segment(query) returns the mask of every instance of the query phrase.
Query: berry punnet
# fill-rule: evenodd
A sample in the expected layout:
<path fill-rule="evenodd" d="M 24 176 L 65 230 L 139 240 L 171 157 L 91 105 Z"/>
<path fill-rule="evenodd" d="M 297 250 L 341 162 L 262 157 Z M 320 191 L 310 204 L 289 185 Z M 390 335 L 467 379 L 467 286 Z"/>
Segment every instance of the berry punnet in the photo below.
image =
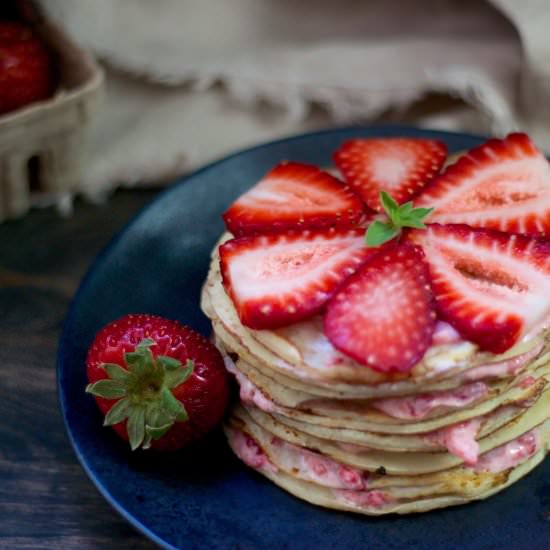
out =
<path fill-rule="evenodd" d="M 19 23 L 14 22 L 0 21 L 0 114 L 10 112 L 37 101 L 49 98 L 53 91 L 53 71 L 49 52 L 44 44 L 31 28 Z"/>

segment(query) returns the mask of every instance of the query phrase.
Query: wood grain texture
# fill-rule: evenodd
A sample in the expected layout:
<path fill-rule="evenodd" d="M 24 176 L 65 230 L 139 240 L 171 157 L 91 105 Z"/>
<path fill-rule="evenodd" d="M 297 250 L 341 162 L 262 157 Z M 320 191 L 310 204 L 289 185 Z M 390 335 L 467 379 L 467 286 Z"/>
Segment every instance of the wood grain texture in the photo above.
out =
<path fill-rule="evenodd" d="M 150 549 L 156 547 L 130 527 L 103 499 L 79 466 L 67 439 L 58 407 L 55 374 L 55 358 L 60 330 L 71 298 L 83 274 L 95 256 L 132 215 L 155 195 L 154 191 L 124 191 L 116 193 L 106 205 L 77 204 L 73 217 L 64 220 L 53 210 L 34 211 L 22 220 L 0 224 L 0 549 L 82 549 L 111 548 Z"/>

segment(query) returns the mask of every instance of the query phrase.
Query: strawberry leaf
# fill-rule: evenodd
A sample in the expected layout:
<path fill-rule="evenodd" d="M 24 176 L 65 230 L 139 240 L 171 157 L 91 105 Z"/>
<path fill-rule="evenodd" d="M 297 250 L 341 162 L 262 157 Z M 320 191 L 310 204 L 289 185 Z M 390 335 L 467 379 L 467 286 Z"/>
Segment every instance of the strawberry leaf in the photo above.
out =
<path fill-rule="evenodd" d="M 115 399 L 126 396 L 127 392 L 127 386 L 121 380 L 102 379 L 92 384 L 88 384 L 85 391 L 93 395 L 107 399 Z"/>
<path fill-rule="evenodd" d="M 125 353 L 125 360 L 128 366 L 128 370 L 134 375 L 138 377 L 142 377 L 146 376 L 153 371 L 156 370 L 156 363 L 151 351 L 147 348 L 143 348 L 138 351 Z"/>
<path fill-rule="evenodd" d="M 125 361 L 128 366 L 128 370 L 134 375 L 139 377 L 146 376 L 147 371 L 144 359 L 144 355 L 142 352 L 135 351 L 125 353 L 124 357 Z"/>
<path fill-rule="evenodd" d="M 149 338 L 144 338 L 146 339 L 141 340 L 139 344 L 137 345 L 135 349 L 139 352 L 147 349 L 151 347 L 152 346 L 156 345 L 156 343 L 153 339 Z"/>
<path fill-rule="evenodd" d="M 185 422 L 189 420 L 189 417 L 187 412 L 185 408 L 182 403 L 180 412 L 176 415 L 175 420 L 178 422 Z"/>
<path fill-rule="evenodd" d="M 145 433 L 142 445 L 142 449 L 146 450 L 151 448 L 152 438 L 150 434 L 148 433 L 147 428 L 147 424 L 145 427 Z"/>
<path fill-rule="evenodd" d="M 144 440 L 145 434 L 145 407 L 137 405 L 131 408 L 128 417 L 127 430 L 130 443 L 132 450 L 136 450 L 141 445 Z"/>
<path fill-rule="evenodd" d="M 178 421 L 186 421 L 188 417 L 187 413 L 183 405 L 180 401 L 176 399 L 170 390 L 164 387 L 161 393 L 162 403 L 165 410 L 170 414 Z"/>
<path fill-rule="evenodd" d="M 175 370 L 181 367 L 182 363 L 178 360 L 172 357 L 166 356 L 157 356 L 156 360 L 165 370 L 170 371 Z"/>
<path fill-rule="evenodd" d="M 101 366 L 107 373 L 109 377 L 113 380 L 119 380 L 124 381 L 128 379 L 129 375 L 128 371 L 117 364 L 110 363 L 106 363 L 101 365 Z"/>
<path fill-rule="evenodd" d="M 162 426 L 155 427 L 147 425 L 145 427 L 146 433 L 153 439 L 158 439 L 161 437 L 173 426 L 173 422 L 170 422 Z"/>
<path fill-rule="evenodd" d="M 120 423 L 125 420 L 128 416 L 129 411 L 130 401 L 127 396 L 114 404 L 108 412 L 104 420 L 104 426 L 109 426 Z"/>
<path fill-rule="evenodd" d="M 163 407 L 162 403 L 158 402 L 150 403 L 146 410 L 145 417 L 145 424 L 153 428 L 167 425 L 171 425 L 174 423 L 173 416 Z"/>
<path fill-rule="evenodd" d="M 176 387 L 185 382 L 191 375 L 193 371 L 194 367 L 194 363 L 188 360 L 187 365 L 176 370 L 168 371 L 165 374 L 164 378 L 164 382 L 167 387 L 171 389 Z"/>

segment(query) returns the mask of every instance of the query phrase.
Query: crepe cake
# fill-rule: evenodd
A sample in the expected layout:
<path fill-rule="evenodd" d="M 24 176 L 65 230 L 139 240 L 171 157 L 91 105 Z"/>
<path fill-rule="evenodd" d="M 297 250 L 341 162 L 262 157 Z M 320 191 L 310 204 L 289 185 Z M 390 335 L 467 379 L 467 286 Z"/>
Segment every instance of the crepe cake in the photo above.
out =
<path fill-rule="evenodd" d="M 550 437 L 550 251 L 550 166 L 526 134 L 511 134 L 503 139 L 491 139 L 445 167 L 446 147 L 439 141 L 407 138 L 358 139 L 343 143 L 333 157 L 344 181 L 314 166 L 283 161 L 230 206 L 224 215 L 227 230 L 213 250 L 210 268 L 202 293 L 201 307 L 212 323 L 214 340 L 239 386 L 239 397 L 225 425 L 228 442 L 239 458 L 290 493 L 318 505 L 368 514 L 417 512 L 488 497 L 522 477 L 545 457 Z"/>

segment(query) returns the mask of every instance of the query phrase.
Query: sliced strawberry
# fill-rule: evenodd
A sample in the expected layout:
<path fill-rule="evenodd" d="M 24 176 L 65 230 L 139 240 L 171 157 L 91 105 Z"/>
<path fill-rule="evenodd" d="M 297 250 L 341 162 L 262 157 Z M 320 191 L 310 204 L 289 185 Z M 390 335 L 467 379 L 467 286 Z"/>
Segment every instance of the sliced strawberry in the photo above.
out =
<path fill-rule="evenodd" d="M 420 248 L 407 244 L 390 244 L 380 249 L 378 254 L 364 265 L 361 270 L 351 277 L 329 302 L 324 324 L 325 334 L 334 346 L 357 361 L 374 369 L 385 372 L 410 370 L 424 354 L 431 344 L 436 320 L 434 300 L 429 286 L 429 273 Z"/>
<path fill-rule="evenodd" d="M 278 165 L 250 190 L 238 198 L 223 215 L 227 227 L 236 237 L 248 234 L 285 231 L 291 229 L 332 227 L 347 228 L 358 225 L 364 217 L 365 209 L 360 200 L 343 182 L 314 166 L 292 162 Z"/>
<path fill-rule="evenodd" d="M 503 139 L 492 139 L 468 152 L 433 180 L 417 199 L 416 206 L 427 206 L 436 208 L 427 221 L 445 224 L 464 223 L 472 227 L 486 227 L 509 232 L 533 235 L 550 235 L 550 165 L 526 134 L 514 133 Z"/>
<path fill-rule="evenodd" d="M 257 329 L 268 329 L 288 325 L 317 313 L 345 279 L 354 272 L 375 252 L 364 245 L 364 229 L 342 230 L 327 229 L 314 231 L 306 230 L 276 234 L 236 238 L 225 243 L 219 247 L 221 269 L 225 290 L 231 298 L 244 325 Z"/>
<path fill-rule="evenodd" d="M 407 237 L 414 243 L 422 246 L 429 264 L 432 278 L 432 286 L 440 315 L 446 320 L 465 338 L 477 343 L 482 349 L 497 353 L 504 352 L 528 331 L 535 330 L 548 320 L 550 309 L 549 277 L 550 273 L 550 243 L 536 238 L 509 234 L 487 229 L 473 229 L 465 225 L 442 225 L 432 224 L 425 230 L 412 230 Z"/>
<path fill-rule="evenodd" d="M 334 154 L 334 160 L 348 185 L 366 202 L 369 207 L 378 211 L 383 211 L 379 198 L 381 190 L 388 192 L 398 204 L 402 204 L 410 200 L 438 173 L 446 158 L 448 148 L 441 142 L 434 140 L 407 138 L 375 138 L 371 139 L 356 139 L 345 142 Z"/>

